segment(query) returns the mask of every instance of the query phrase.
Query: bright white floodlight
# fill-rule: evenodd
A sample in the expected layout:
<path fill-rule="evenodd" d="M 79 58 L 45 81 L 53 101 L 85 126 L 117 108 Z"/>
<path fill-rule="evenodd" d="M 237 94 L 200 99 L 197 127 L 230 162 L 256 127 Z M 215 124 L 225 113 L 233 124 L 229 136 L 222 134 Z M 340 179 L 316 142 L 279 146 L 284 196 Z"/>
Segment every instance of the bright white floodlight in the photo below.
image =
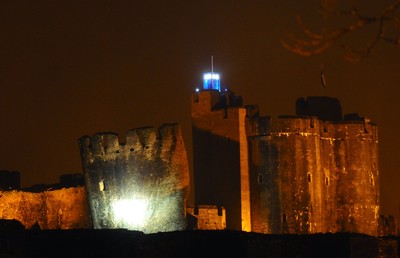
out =
<path fill-rule="evenodd" d="M 146 220 L 146 216 L 148 207 L 148 202 L 143 199 L 122 199 L 114 202 L 113 207 L 114 217 L 116 221 L 121 222 L 129 226 L 130 229 L 135 229 L 144 225 Z"/>

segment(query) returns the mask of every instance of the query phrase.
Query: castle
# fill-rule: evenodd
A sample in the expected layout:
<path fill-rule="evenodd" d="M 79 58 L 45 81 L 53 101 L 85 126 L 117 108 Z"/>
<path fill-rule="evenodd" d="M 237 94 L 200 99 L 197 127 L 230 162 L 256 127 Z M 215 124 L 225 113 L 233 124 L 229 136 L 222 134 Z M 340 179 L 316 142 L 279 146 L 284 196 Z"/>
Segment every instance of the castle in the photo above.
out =
<path fill-rule="evenodd" d="M 111 133 L 100 133 L 90 137 L 86 136 L 79 138 L 85 186 L 80 188 L 79 197 L 70 201 L 82 204 L 74 217 L 78 222 L 70 221 L 65 224 L 68 211 L 61 206 L 53 205 L 52 199 L 39 197 L 35 201 L 16 204 L 12 213 L 10 206 L 16 198 L 6 196 L 27 194 L 21 190 L 3 191 L 0 200 L 8 204 L 0 208 L 0 218 L 12 218 L 22 209 L 33 209 L 32 203 L 37 202 L 39 213 L 43 215 L 24 224 L 29 228 L 35 219 L 42 228 L 67 228 L 82 227 L 105 228 L 125 228 L 149 232 L 184 230 L 187 223 L 187 213 L 197 219 L 197 228 L 220 229 L 225 227 L 225 217 L 227 229 L 277 234 L 303 234 L 323 232 L 350 232 L 378 235 L 379 201 L 378 134 L 376 125 L 365 118 L 352 114 L 342 116 L 341 106 L 337 99 L 322 96 L 296 100 L 296 116 L 280 116 L 277 120 L 260 115 L 257 105 L 244 105 L 241 97 L 228 90 L 221 91 L 219 75 L 212 73 L 205 75 L 203 87 L 192 94 L 192 120 L 195 208 L 186 208 L 189 177 L 187 157 L 179 125 L 168 124 L 158 128 L 140 128 L 127 132 L 124 143 L 118 140 L 118 135 Z M 70 188 L 62 188 L 60 194 Z"/>
<path fill-rule="evenodd" d="M 378 127 L 367 119 L 351 113 L 343 117 L 339 101 L 333 98 L 321 96 L 298 99 L 296 105 L 296 116 L 280 116 L 275 122 L 269 117 L 260 116 L 256 105 L 243 106 L 241 98 L 230 91 L 221 92 L 217 89 L 208 89 L 194 93 L 192 103 L 195 196 L 197 204 L 208 203 L 215 203 L 225 206 L 227 214 L 227 228 L 254 232 L 278 234 L 286 233 L 301 234 L 324 232 L 354 232 L 377 235 L 379 211 Z"/>

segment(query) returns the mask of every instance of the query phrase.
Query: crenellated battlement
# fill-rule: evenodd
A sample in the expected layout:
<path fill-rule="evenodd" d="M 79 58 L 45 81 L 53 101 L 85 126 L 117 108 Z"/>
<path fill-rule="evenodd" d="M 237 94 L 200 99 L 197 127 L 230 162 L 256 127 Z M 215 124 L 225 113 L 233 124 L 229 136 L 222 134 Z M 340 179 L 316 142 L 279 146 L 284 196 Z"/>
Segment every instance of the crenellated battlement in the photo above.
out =
<path fill-rule="evenodd" d="M 193 93 L 192 98 L 192 118 L 201 117 L 208 114 L 215 113 L 221 114 L 221 118 L 225 119 L 229 117 L 230 110 L 242 107 L 243 105 L 242 97 L 234 94 L 234 92 L 227 90 L 223 92 L 220 92 L 216 90 L 204 90 L 197 92 Z"/>
<path fill-rule="evenodd" d="M 371 123 L 368 118 L 359 117 L 356 119 L 347 119 L 339 121 L 325 121 L 313 116 L 300 116 L 280 115 L 277 119 L 273 119 L 270 117 L 262 117 L 258 115 L 258 111 L 255 107 L 250 109 L 250 114 L 247 119 L 246 130 L 248 136 L 265 135 L 271 134 L 288 135 L 292 134 L 303 135 L 319 135 L 323 138 L 330 138 L 334 140 L 355 139 L 373 141 L 378 141 L 378 129 L 375 123 Z M 257 115 L 251 115 L 255 113 Z"/>
<path fill-rule="evenodd" d="M 126 132 L 124 140 L 120 142 L 118 134 L 114 133 L 97 133 L 91 137 L 89 136 L 84 136 L 79 139 L 82 154 L 84 155 L 86 161 L 90 163 L 94 162 L 95 159 L 114 159 L 119 156 L 140 155 L 140 154 L 145 155 L 150 158 L 160 153 L 164 156 L 169 152 L 170 152 L 174 142 L 181 137 L 181 132 L 178 124 L 164 124 L 158 128 L 152 127 L 143 127 L 130 130 Z"/>
<path fill-rule="evenodd" d="M 342 121 L 342 122 L 334 124 L 335 131 L 331 132 L 331 134 L 334 134 L 334 137 L 340 139 L 345 139 L 365 141 L 378 141 L 378 130 L 376 125 L 372 123 L 365 121 Z"/>
<path fill-rule="evenodd" d="M 317 117 L 301 116 L 279 116 L 277 120 L 276 126 L 274 127 L 274 131 L 276 132 L 291 133 L 295 133 L 297 134 L 302 133 L 306 133 L 315 134 L 319 132 L 320 122 L 320 121 Z"/>
<path fill-rule="evenodd" d="M 268 116 L 262 117 L 261 116 L 249 117 L 246 124 L 247 136 L 268 135 L 272 134 L 277 135 L 289 135 L 293 134 L 298 135 L 317 135 L 321 129 L 321 121 L 317 117 L 303 116 L 294 116 L 282 115 L 275 119 Z"/>

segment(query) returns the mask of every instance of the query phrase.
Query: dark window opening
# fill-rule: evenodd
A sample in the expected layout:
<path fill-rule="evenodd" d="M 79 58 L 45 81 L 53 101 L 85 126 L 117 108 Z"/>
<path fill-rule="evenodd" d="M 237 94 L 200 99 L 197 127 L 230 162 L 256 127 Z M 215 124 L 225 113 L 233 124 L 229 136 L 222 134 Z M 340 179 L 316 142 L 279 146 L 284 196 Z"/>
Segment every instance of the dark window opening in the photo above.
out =
<path fill-rule="evenodd" d="M 309 173 L 307 173 L 307 180 L 310 184 L 311 180 L 311 174 Z"/>
<path fill-rule="evenodd" d="M 286 215 L 284 212 L 282 215 L 282 223 L 286 223 L 287 221 Z"/>
<path fill-rule="evenodd" d="M 327 177 L 325 177 L 325 183 L 328 187 L 329 183 L 329 178 Z"/>
<path fill-rule="evenodd" d="M 259 173 L 261 174 L 258 174 L 258 179 L 257 177 L 258 183 L 258 184 L 262 184 L 263 182 L 263 174 Z"/>
<path fill-rule="evenodd" d="M 222 216 L 222 208 L 223 207 L 219 206 L 217 212 L 218 212 L 218 216 Z"/>
<path fill-rule="evenodd" d="M 193 101 L 195 102 L 199 102 L 199 98 L 198 94 L 194 94 L 194 98 Z"/>

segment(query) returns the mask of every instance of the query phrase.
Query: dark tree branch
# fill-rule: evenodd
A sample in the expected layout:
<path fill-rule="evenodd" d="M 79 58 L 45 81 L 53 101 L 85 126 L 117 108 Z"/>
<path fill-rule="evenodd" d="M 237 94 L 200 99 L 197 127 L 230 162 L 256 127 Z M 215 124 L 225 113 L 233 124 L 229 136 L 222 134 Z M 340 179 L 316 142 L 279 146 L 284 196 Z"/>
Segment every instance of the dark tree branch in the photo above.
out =
<path fill-rule="evenodd" d="M 400 0 L 396 0 L 388 6 L 380 13 L 375 16 L 364 16 L 360 14 L 358 9 L 354 6 L 351 10 L 339 12 L 340 15 L 350 17 L 354 20 L 342 27 L 331 29 L 324 28 L 322 32 L 316 33 L 311 30 L 305 25 L 300 16 L 296 16 L 296 21 L 299 28 L 305 39 L 300 38 L 291 33 L 288 33 L 285 40 L 281 40 L 282 45 L 287 49 L 301 56 L 310 56 L 317 55 L 322 53 L 335 44 L 339 44 L 339 42 L 343 37 L 375 23 L 376 27 L 370 28 L 371 40 L 365 43 L 365 47 L 356 49 L 346 44 L 341 45 L 346 51 L 345 58 L 351 61 L 358 61 L 369 55 L 374 47 L 381 41 L 387 42 L 400 47 L 400 19 L 396 12 L 400 6 Z M 323 11 L 329 10 L 329 16 L 333 13 L 332 8 L 336 0 L 329 0 Z M 396 36 L 387 35 L 389 27 L 397 32 Z"/>

